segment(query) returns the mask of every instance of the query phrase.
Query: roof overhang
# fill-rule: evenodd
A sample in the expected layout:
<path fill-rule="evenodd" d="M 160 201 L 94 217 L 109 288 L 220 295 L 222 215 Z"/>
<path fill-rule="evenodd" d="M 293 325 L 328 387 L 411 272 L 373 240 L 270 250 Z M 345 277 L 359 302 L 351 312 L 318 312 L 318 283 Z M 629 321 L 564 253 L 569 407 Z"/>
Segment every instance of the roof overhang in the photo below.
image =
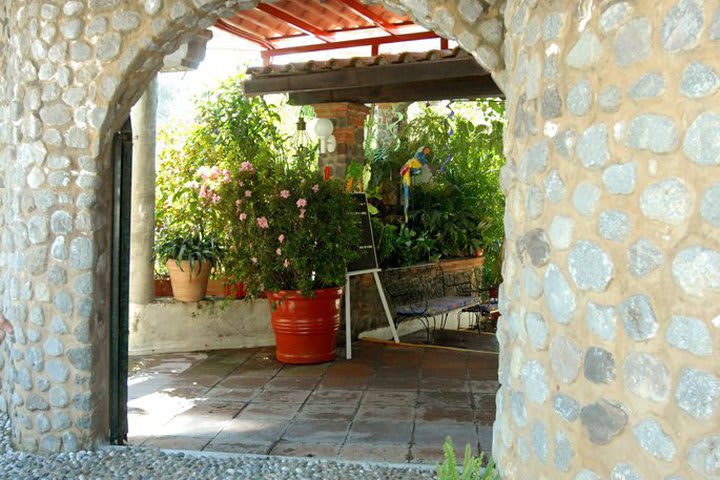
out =
<path fill-rule="evenodd" d="M 502 93 L 486 70 L 482 68 L 470 54 L 459 49 L 452 50 L 411 53 L 319 62 L 250 68 L 248 72 L 251 78 L 244 83 L 245 94 L 251 96 L 275 93 L 288 93 L 290 104 L 299 105 L 340 102 L 373 103 L 502 97 Z"/>

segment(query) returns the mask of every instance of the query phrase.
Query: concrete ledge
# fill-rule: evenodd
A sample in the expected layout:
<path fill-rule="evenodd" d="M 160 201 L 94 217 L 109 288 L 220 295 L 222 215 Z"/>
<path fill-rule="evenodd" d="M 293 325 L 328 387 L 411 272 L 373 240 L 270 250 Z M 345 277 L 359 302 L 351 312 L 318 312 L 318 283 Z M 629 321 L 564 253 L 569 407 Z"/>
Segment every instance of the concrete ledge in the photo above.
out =
<path fill-rule="evenodd" d="M 263 346 L 271 346 L 275 344 L 274 336 L 270 322 L 270 310 L 267 300 L 263 299 L 251 301 L 210 298 L 196 303 L 182 303 L 169 298 L 162 298 L 149 305 L 130 305 L 129 340 L 129 355 L 136 355 L 158 353 L 171 353 L 233 348 L 247 348 Z"/>

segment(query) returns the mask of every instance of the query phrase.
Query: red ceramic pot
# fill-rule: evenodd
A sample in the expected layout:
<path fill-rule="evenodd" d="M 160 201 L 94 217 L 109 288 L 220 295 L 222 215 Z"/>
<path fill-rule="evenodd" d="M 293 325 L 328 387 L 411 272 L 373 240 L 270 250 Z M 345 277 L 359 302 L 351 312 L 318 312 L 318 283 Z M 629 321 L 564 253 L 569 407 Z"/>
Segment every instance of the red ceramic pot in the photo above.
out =
<path fill-rule="evenodd" d="M 315 290 L 314 296 L 303 296 L 297 291 L 266 292 L 267 298 L 271 308 L 271 321 L 276 340 L 276 357 L 279 362 L 294 364 L 312 364 L 332 361 L 336 356 L 336 344 L 340 318 L 340 305 L 343 289 L 339 288 Z"/>

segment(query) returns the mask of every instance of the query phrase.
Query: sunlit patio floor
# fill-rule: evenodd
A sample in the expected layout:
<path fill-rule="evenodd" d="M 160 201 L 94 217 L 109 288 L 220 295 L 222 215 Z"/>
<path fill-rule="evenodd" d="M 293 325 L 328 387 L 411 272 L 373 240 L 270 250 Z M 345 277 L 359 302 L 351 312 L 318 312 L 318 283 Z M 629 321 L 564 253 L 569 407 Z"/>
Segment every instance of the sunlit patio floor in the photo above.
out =
<path fill-rule="evenodd" d="M 347 361 L 342 350 L 335 361 L 321 365 L 303 366 L 284 365 L 274 360 L 274 347 L 193 353 L 152 355 L 130 358 L 129 399 L 129 443 L 171 449 L 196 450 L 373 461 L 435 463 L 440 460 L 443 440 L 449 434 L 460 452 L 469 441 L 475 451 L 490 452 L 497 390 L 497 356 L 493 354 L 424 347 L 409 347 L 363 342 L 353 345 L 353 358 Z"/>

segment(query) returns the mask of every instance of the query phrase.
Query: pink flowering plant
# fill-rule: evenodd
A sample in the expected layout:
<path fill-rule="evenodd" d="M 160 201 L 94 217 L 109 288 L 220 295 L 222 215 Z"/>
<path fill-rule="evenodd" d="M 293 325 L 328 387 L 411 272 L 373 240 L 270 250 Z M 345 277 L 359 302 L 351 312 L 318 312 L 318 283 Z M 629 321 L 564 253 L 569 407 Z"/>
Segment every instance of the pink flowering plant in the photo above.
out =
<path fill-rule="evenodd" d="M 182 129 L 171 127 L 161 132 L 155 195 L 156 245 L 180 238 L 190 240 L 200 233 L 205 237 L 217 239 L 217 245 L 223 245 L 227 236 L 224 213 L 218 209 L 222 200 L 220 193 L 234 177 L 242 164 L 252 161 L 258 165 L 271 162 L 284 150 L 283 138 L 277 127 L 280 118 L 275 108 L 260 98 L 246 98 L 242 91 L 243 74 L 226 79 L 216 88 L 196 99 L 196 118 L 194 124 Z M 155 267 L 162 272 L 163 267 L 159 262 Z"/>
<path fill-rule="evenodd" d="M 224 264 L 226 272 L 244 282 L 246 292 L 253 298 L 266 291 L 296 290 L 306 295 L 317 289 L 344 285 L 346 264 L 356 258 L 359 241 L 359 229 L 353 215 L 353 201 L 339 180 L 323 180 L 319 172 L 305 163 L 278 161 L 256 167 L 252 162 L 243 162 L 227 181 L 223 171 L 214 181 L 210 177 L 202 184 L 207 186 L 204 194 L 207 205 L 222 212 L 223 225 L 218 227 L 225 230 L 228 250 Z"/>

